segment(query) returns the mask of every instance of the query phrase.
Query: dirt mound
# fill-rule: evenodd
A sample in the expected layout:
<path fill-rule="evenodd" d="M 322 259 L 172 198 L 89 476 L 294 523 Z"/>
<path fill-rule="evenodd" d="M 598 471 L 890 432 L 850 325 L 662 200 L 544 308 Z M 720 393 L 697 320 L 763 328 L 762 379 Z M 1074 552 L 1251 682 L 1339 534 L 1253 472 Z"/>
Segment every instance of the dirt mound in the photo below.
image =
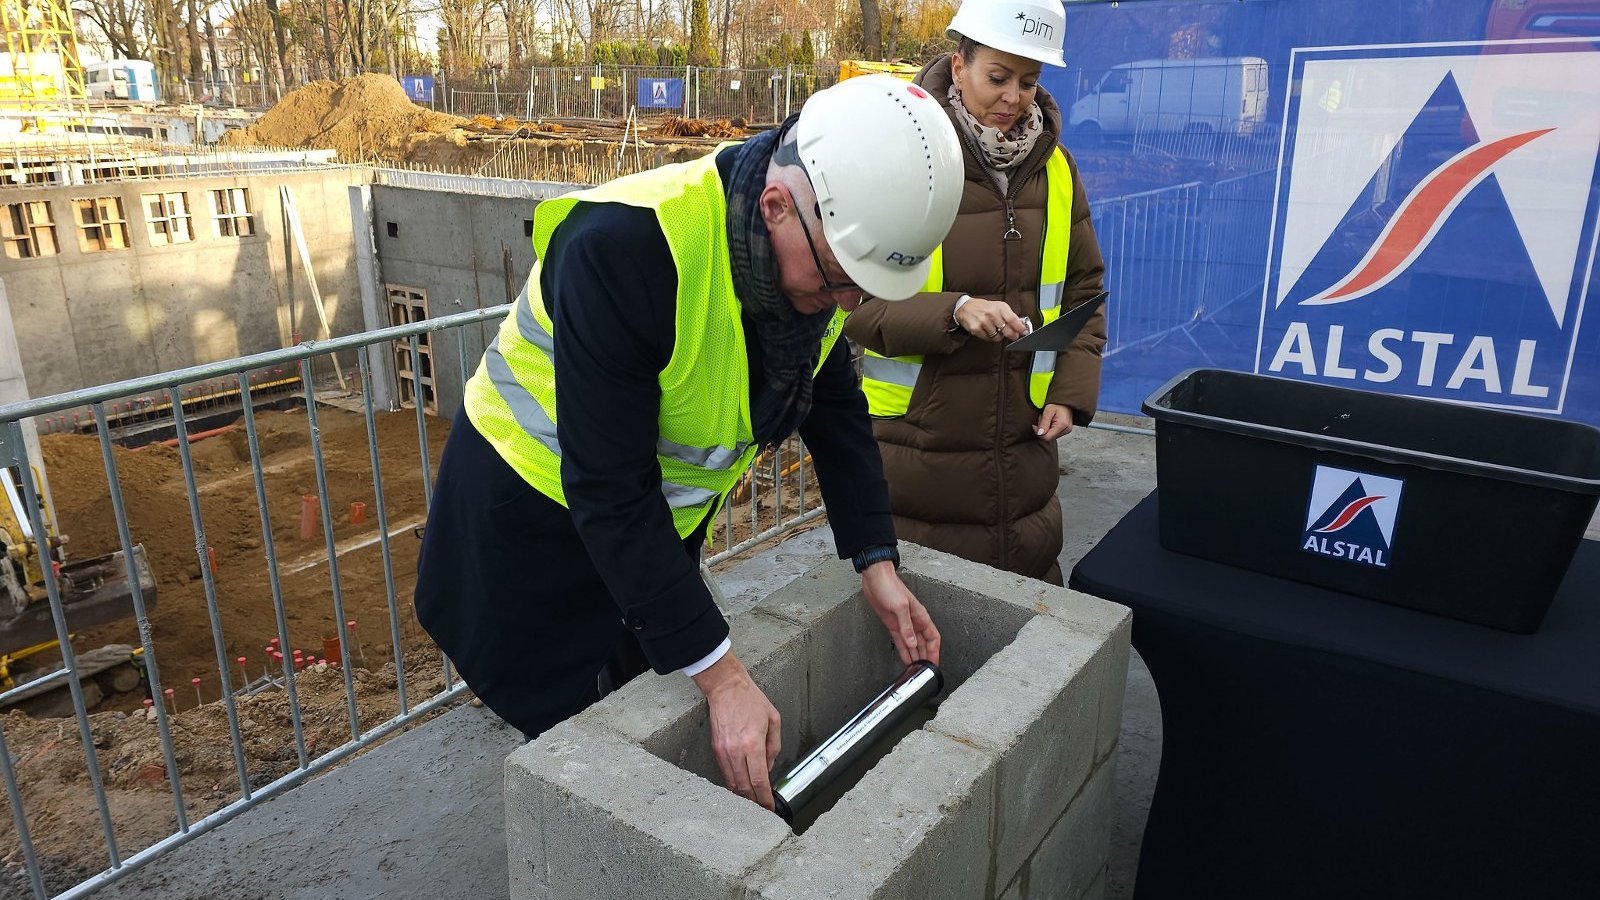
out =
<path fill-rule="evenodd" d="M 227 132 L 219 143 L 229 147 L 279 147 L 333 149 L 343 162 L 407 163 L 425 168 L 469 174 L 554 181 L 602 181 L 630 171 L 698 157 L 711 150 L 719 140 L 749 136 L 741 121 L 668 118 L 664 125 L 650 130 L 649 142 L 640 147 L 637 131 L 626 146 L 631 128 L 624 123 L 600 120 L 524 121 L 512 116 L 477 115 L 467 120 L 412 104 L 398 81 L 384 75 L 366 74 L 341 81 L 317 81 L 291 92 L 250 127 Z"/>
<path fill-rule="evenodd" d="M 415 105 L 397 80 L 382 74 L 365 74 L 336 82 L 324 80 L 313 82 L 286 95 L 253 125 L 224 134 L 220 144 L 233 147 L 261 146 L 334 149 L 345 162 L 404 159 L 398 148 L 408 138 L 417 133 L 443 133 L 464 124 L 461 119 Z"/>

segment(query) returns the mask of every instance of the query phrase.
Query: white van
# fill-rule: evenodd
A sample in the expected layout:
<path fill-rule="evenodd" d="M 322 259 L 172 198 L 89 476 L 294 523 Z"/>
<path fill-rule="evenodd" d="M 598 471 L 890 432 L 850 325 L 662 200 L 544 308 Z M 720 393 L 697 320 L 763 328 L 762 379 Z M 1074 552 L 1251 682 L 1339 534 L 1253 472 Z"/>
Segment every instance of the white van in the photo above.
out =
<path fill-rule="evenodd" d="M 1257 57 L 1220 57 L 1216 58 L 1143 60 L 1117 65 L 1106 72 L 1094 89 L 1071 106 L 1067 124 L 1081 135 L 1143 133 L 1216 133 L 1249 134 L 1265 119 L 1268 91 L 1268 70 L 1265 60 Z"/>
<path fill-rule="evenodd" d="M 113 99 L 147 101 L 159 100 L 155 79 L 155 70 L 153 64 L 142 60 L 116 59 L 84 65 L 84 82 L 87 96 L 92 99 Z"/>

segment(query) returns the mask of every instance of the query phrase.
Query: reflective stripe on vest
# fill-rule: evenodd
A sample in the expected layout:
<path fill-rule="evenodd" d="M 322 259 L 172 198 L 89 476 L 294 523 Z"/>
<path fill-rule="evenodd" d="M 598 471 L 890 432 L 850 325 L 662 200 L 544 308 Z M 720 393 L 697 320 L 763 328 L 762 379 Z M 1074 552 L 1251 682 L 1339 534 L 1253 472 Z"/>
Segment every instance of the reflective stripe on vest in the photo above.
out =
<path fill-rule="evenodd" d="M 676 333 L 672 356 L 659 377 L 661 397 L 656 453 L 662 476 L 662 489 L 679 536 L 685 537 L 714 512 L 748 467 L 756 452 L 750 422 L 748 365 L 739 303 L 732 285 L 725 228 L 725 197 L 713 153 L 697 161 L 659 168 L 541 203 L 535 210 L 534 249 L 538 258 L 519 297 L 465 388 L 465 409 L 470 420 L 508 463 L 540 492 L 566 506 L 560 478 L 561 449 L 558 437 L 553 355 L 553 325 L 540 291 L 541 264 L 552 234 L 577 202 L 616 202 L 654 210 L 678 270 Z M 840 335 L 845 314 L 837 310 L 822 339 L 818 368 Z"/>
<path fill-rule="evenodd" d="M 1039 326 L 1048 325 L 1061 315 L 1071 224 L 1072 196 L 1071 170 L 1059 145 L 1054 150 L 1046 163 L 1047 197 L 1044 237 L 1041 250 L 1041 282 L 1038 287 Z M 865 349 L 863 361 L 863 390 L 867 397 L 871 414 L 876 417 L 895 417 L 904 415 L 909 408 L 911 395 L 922 368 L 923 356 L 885 357 Z M 1056 351 L 1034 352 L 1030 361 L 1029 396 L 1034 407 L 1043 408 L 1059 355 Z M 922 292 L 939 292 L 943 290 L 942 245 L 931 256 L 932 266 Z"/>

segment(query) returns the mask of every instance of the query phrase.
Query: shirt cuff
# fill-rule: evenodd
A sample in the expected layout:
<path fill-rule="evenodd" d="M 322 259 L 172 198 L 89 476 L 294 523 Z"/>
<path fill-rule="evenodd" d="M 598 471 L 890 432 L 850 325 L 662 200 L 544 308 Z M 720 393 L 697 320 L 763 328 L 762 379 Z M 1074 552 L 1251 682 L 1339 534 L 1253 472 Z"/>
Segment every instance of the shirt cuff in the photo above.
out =
<path fill-rule="evenodd" d="M 725 637 L 717 647 L 710 653 L 696 662 L 683 668 L 681 672 L 686 675 L 692 677 L 701 673 L 719 661 L 731 648 L 731 642 L 730 638 Z"/>

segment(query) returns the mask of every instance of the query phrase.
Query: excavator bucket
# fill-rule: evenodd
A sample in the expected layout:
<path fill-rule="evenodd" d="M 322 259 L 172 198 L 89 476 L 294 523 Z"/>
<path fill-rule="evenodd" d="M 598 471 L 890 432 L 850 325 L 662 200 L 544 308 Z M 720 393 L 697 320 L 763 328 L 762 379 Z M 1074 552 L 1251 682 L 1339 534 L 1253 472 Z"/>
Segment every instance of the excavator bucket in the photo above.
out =
<path fill-rule="evenodd" d="M 122 551 L 107 555 L 65 563 L 58 570 L 58 583 L 68 630 L 74 632 L 133 616 L 132 585 Z M 0 607 L 0 653 L 7 653 L 57 638 L 49 601 L 42 596 L 19 613 L 8 607 Z M 133 571 L 137 577 L 143 603 L 147 611 L 156 604 L 157 584 L 141 543 L 133 546 Z"/>

